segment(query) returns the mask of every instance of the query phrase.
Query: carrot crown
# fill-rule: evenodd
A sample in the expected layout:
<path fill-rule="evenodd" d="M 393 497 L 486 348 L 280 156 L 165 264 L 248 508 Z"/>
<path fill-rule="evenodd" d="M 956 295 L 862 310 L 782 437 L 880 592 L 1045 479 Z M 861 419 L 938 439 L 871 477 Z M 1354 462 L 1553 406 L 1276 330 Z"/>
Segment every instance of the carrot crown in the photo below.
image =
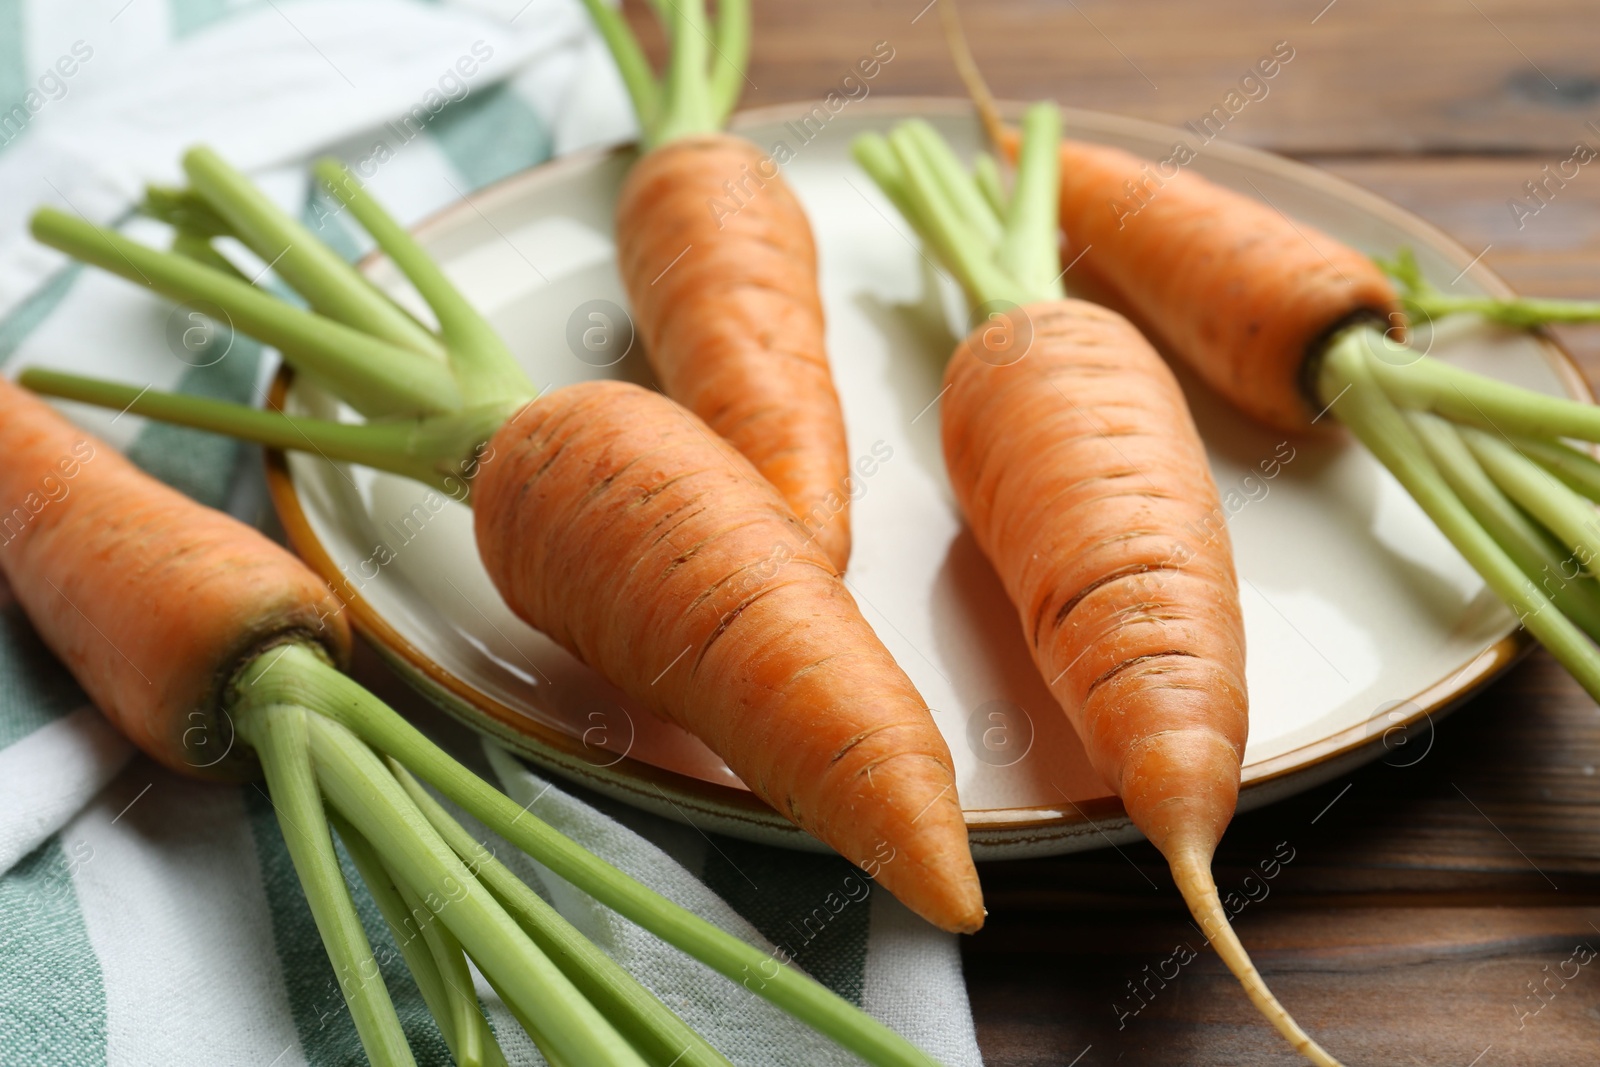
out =
<path fill-rule="evenodd" d="M 1060 117 L 1055 106 L 1044 102 L 1030 108 L 1024 120 L 1022 147 L 1013 185 L 1008 194 L 994 158 L 980 153 L 971 173 L 963 166 L 942 136 L 928 122 L 910 119 L 885 136 L 865 134 L 852 145 L 855 158 L 921 237 L 922 241 L 957 279 L 975 309 L 999 302 L 1019 304 L 1063 298 L 1057 252 L 1057 187 L 1059 163 Z"/>
<path fill-rule="evenodd" d="M 716 131 L 724 125 L 740 95 L 749 50 L 751 22 L 749 0 L 719 0 L 714 23 L 707 16 L 704 0 L 674 0 L 650 5 L 665 28 L 670 50 L 663 77 L 658 78 L 622 14 L 603 0 L 583 0 L 586 7 L 614 59 L 639 121 L 642 145 L 650 149 L 677 138 Z"/>
<path fill-rule="evenodd" d="M 315 174 L 397 265 L 430 308 L 438 325 L 427 327 L 376 287 L 213 152 L 200 146 L 184 155 L 188 190 L 150 189 L 142 210 L 174 227 L 173 250 L 164 252 L 50 207 L 33 216 L 32 233 L 42 242 L 171 298 L 217 306 L 235 328 L 279 349 L 286 361 L 370 420 L 363 424 L 297 416 L 42 370 L 25 371 L 21 383 L 39 392 L 252 440 L 272 447 L 305 450 L 402 474 L 464 497 L 478 447 L 536 391 L 489 323 L 473 308 L 417 242 L 335 160 L 318 163 Z M 213 244 L 219 237 L 235 238 L 268 265 L 252 280 Z M 308 309 L 292 305 L 256 283 L 269 270 L 307 301 Z"/>

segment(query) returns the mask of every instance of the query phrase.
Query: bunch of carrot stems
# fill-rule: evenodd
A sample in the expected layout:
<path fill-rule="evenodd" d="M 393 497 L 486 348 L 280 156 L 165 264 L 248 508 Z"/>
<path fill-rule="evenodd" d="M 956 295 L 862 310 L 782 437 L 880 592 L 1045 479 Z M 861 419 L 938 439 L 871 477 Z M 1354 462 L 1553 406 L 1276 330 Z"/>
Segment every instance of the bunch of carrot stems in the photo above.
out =
<path fill-rule="evenodd" d="M 917 119 L 900 124 L 886 137 L 865 134 L 852 145 L 856 159 L 957 278 L 974 312 L 992 311 L 999 302 L 1014 305 L 1064 298 L 1055 234 L 1056 155 L 1060 131 L 1059 111 L 1050 104 L 1035 104 L 1024 117 L 1023 148 L 1010 191 L 1004 188 L 996 160 L 981 153 L 971 175 L 931 124 Z"/>
<path fill-rule="evenodd" d="M 1570 442 L 1600 443 L 1600 408 L 1552 397 L 1487 379 L 1425 357 L 1371 325 L 1346 330 L 1329 345 L 1315 379 L 1319 397 L 1391 472 L 1519 620 L 1597 700 L 1600 696 L 1600 539 L 1600 461 Z M 1550 324 L 1600 321 L 1600 302 L 1447 294 L 1427 282 L 1410 248 L 1401 248 L 1392 260 L 1376 260 L 1395 281 L 1412 330 L 1450 315 L 1470 314 L 1516 329 L 1532 329 Z"/>
<path fill-rule="evenodd" d="M 332 849 L 331 822 L 395 934 L 424 999 L 458 1063 L 493 1065 L 504 1061 L 472 992 L 469 958 L 552 1062 L 570 1064 L 726 1064 L 723 1057 L 475 842 L 417 782 L 426 782 L 561 878 L 873 1064 L 927 1066 L 936 1062 L 904 1038 L 821 985 L 665 898 L 579 846 L 461 766 L 401 718 L 304 646 L 264 654 L 244 670 L 228 706 L 241 738 L 258 751 L 292 856 L 368 1055 L 380 1067 L 413 1062 Z M 68 214 L 44 209 L 33 218 L 33 233 L 44 242 L 177 301 L 204 301 L 222 309 L 234 327 L 278 348 L 289 365 L 351 404 L 367 421 L 310 418 L 39 370 L 25 372 L 21 383 L 40 392 L 388 470 L 466 497 L 481 443 L 536 392 L 496 334 L 408 233 L 336 162 L 318 165 L 318 176 L 406 275 L 434 312 L 437 331 L 414 318 L 211 152 L 196 148 L 184 160 L 190 188 L 151 190 L 144 210 L 174 226 L 173 250 L 162 252 Z M 310 305 L 295 307 L 244 277 L 214 242 L 226 236 L 243 244 Z"/>
<path fill-rule="evenodd" d="M 1600 551 L 1600 463 L 1569 441 L 1600 442 L 1600 408 L 1487 379 L 1420 354 L 1389 337 L 1379 326 L 1349 328 L 1333 340 L 1316 368 L 1315 385 L 1322 402 L 1370 449 L 1530 632 L 1560 661 L 1595 699 L 1600 700 Z"/>
<path fill-rule="evenodd" d="M 639 121 L 641 149 L 647 149 L 683 135 L 720 129 L 732 112 L 742 92 L 751 34 L 750 0 L 719 0 L 714 21 L 707 16 L 704 0 L 682 0 L 654 7 L 671 43 L 664 76 L 658 78 L 622 13 L 602 0 L 582 0 L 612 56 Z"/>

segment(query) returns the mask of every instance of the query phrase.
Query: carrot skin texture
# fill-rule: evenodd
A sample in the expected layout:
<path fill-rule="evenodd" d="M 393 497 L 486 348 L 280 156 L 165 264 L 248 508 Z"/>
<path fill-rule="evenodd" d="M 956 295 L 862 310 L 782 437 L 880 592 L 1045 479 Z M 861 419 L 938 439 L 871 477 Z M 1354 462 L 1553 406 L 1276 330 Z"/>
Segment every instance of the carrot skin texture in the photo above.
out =
<path fill-rule="evenodd" d="M 565 387 L 528 405 L 493 438 L 476 479 L 474 513 L 479 550 L 491 577 L 513 612 L 569 649 L 647 708 L 700 736 L 759 797 L 871 874 L 912 909 L 946 930 L 975 931 L 984 917 L 948 749 L 917 691 L 867 624 L 828 559 L 776 492 L 739 453 L 691 414 L 656 393 L 623 382 L 595 381 Z"/>
<path fill-rule="evenodd" d="M 958 502 L 1015 604 L 1035 662 L 1077 731 L 1096 769 L 1121 797 L 1131 819 L 1165 855 L 1199 847 L 1208 859 L 1235 809 L 1248 720 L 1244 665 L 1244 632 L 1229 538 L 1205 455 L 1177 381 L 1149 343 L 1120 315 L 1092 303 L 1070 300 L 1031 304 L 1010 312 L 1015 336 L 1033 336 L 1025 355 L 1001 366 L 982 357 L 986 325 L 963 341 L 948 365 L 942 419 L 944 454 Z"/>
<path fill-rule="evenodd" d="M 328 588 L 287 551 L 237 520 L 201 505 L 142 472 L 111 447 L 69 424 L 56 410 L 10 382 L 0 382 L 0 570 L 40 635 L 119 730 L 149 755 L 177 772 L 218 781 L 259 776 L 259 766 L 242 741 L 229 747 L 234 731 L 221 715 L 226 687 L 246 660 L 279 642 L 313 640 L 339 665 L 348 660 L 351 636 L 339 602 Z"/>
<path fill-rule="evenodd" d="M 814 240 L 805 214 L 772 159 L 743 138 L 719 133 L 676 139 L 649 152 L 633 166 L 621 192 L 615 214 L 619 265 L 645 351 L 664 391 L 699 416 L 744 454 L 786 499 L 842 574 L 850 553 L 849 464 L 843 415 L 828 363 Z"/>
<path fill-rule="evenodd" d="M 1369 258 L 1304 223 L 1293 222 L 1271 206 L 1214 183 L 1184 168 L 1157 184 L 1147 176 L 1153 165 L 1119 149 L 1064 139 L 1061 148 L 1060 221 L 1070 243 L 1067 261 L 1086 249 L 1077 267 L 1109 286 L 1131 312 L 1154 331 L 1211 386 L 1252 417 L 1276 429 L 1299 433 L 1311 431 L 1320 405 L 1313 404 L 1303 368 L 1307 357 L 1341 325 L 1366 317 L 1393 325 L 1402 323 L 1398 298 L 1389 279 Z M 1142 191 L 1143 206 L 1131 195 L 1129 183 Z"/>

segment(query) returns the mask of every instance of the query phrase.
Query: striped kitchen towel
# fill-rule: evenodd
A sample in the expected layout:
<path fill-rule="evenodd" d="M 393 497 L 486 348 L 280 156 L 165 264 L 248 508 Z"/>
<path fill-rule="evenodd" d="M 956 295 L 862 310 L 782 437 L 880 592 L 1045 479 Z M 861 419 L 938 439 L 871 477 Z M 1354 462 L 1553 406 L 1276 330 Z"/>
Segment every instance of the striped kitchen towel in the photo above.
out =
<path fill-rule="evenodd" d="M 27 214 L 47 202 L 159 243 L 162 228 L 130 214 L 145 181 L 178 181 L 177 157 L 190 143 L 209 143 L 353 258 L 365 247 L 308 189 L 306 160 L 329 151 L 355 164 L 384 148 L 371 188 L 404 219 L 417 219 L 473 189 L 574 147 L 626 138 L 632 127 L 616 75 L 575 0 L 470 0 L 440 5 L 391 0 L 0 0 L 0 361 L 8 371 L 43 365 L 234 400 L 259 401 L 276 356 L 238 336 L 226 358 L 203 368 L 176 358 L 167 340 L 172 308 L 133 285 L 69 265 L 26 237 Z M 0 1067 L 119 1064 L 281 1067 L 365 1062 L 264 793 L 256 786 L 222 787 L 183 780 L 137 755 L 106 725 L 0 589 Z M 954 1067 L 979 1063 L 955 939 L 928 927 L 839 858 L 803 855 L 708 835 L 550 782 L 405 694 L 376 662 L 362 662 L 357 674 L 539 816 L 703 916 L 765 948 L 780 941 L 808 971 Z M 517 872 L 739 1065 L 847 1064 L 852 1058 L 526 860 Z M 69 413 L 155 474 L 207 503 L 267 524 L 258 453 L 211 436 L 75 407 Z M 368 931 L 421 1065 L 450 1062 L 390 937 L 345 860 Z M 478 991 L 513 1064 L 543 1063 L 486 985 Z M 516 852 L 461 815 L 504 858 Z"/>

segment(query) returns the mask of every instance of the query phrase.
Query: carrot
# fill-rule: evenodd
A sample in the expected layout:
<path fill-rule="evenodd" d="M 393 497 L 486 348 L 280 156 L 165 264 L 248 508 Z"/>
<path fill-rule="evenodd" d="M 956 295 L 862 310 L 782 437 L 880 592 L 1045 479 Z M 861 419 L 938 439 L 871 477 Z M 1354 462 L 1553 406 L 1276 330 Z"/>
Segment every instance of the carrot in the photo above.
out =
<path fill-rule="evenodd" d="M 894 857 L 874 867 L 877 880 L 918 913 L 947 929 L 969 932 L 982 924 L 982 901 L 966 844 L 949 751 L 916 691 L 860 614 L 828 560 L 772 490 L 737 452 L 664 397 L 621 382 L 591 382 L 564 388 L 526 407 L 490 440 L 493 455 L 476 479 L 474 516 L 480 554 L 506 602 L 520 617 L 549 634 L 644 705 L 704 739 L 763 800 L 856 863 L 869 866 L 888 846 Z"/>
<path fill-rule="evenodd" d="M 973 930 L 982 923 L 982 906 L 947 748 L 920 696 L 867 625 L 829 560 L 773 487 L 696 417 L 662 396 L 632 387 L 593 384 L 559 389 L 539 398 L 502 343 L 410 236 L 335 164 L 318 171 L 408 276 L 434 311 L 457 408 L 429 406 L 365 423 L 330 422 L 36 371 L 23 375 L 29 387 L 282 447 L 302 449 L 415 477 L 472 505 L 484 564 L 513 611 L 571 649 L 641 703 L 698 733 L 764 800 L 858 864 L 927 919 L 950 930 Z M 367 336 L 372 362 L 342 345 L 351 322 L 378 318 L 363 302 L 387 299 L 351 268 L 314 261 L 326 316 L 287 305 L 257 309 L 259 293 L 240 279 L 56 212 L 40 211 L 33 232 L 51 245 L 175 297 L 254 309 L 257 334 L 290 340 L 285 357 L 321 379 L 327 361 L 342 360 L 344 397 L 357 375 L 387 376 L 393 341 Z M 216 180 L 225 163 L 198 149 L 184 162 L 209 180 L 195 184 L 218 215 L 249 217 L 232 232 L 287 263 L 287 278 L 305 278 L 307 263 L 296 261 L 315 240 L 240 180 Z M 888 1032 L 849 1032 L 861 1048 L 885 1050 Z"/>
<path fill-rule="evenodd" d="M 34 396 L 7 383 L 0 385 L 0 507 L 0 568 L 47 645 L 82 682 L 88 695 L 126 736 L 157 761 L 180 772 L 233 781 L 255 773 L 255 761 L 242 749 L 213 762 L 232 730 L 221 718 L 224 695 L 240 665 L 279 644 L 312 641 L 336 664 L 348 662 L 351 633 L 330 589 L 285 550 L 233 518 L 201 506 L 141 472 L 114 450 L 77 430 Z"/>
<path fill-rule="evenodd" d="M 748 44 L 749 0 L 724 0 L 718 5 L 715 56 L 707 53 L 710 34 L 702 0 L 670 4 L 671 55 L 664 80 L 658 84 L 618 12 L 597 0 L 585 0 L 622 70 L 640 120 L 643 154 L 627 177 L 616 208 L 617 260 L 647 357 L 666 394 L 688 407 L 742 452 L 779 491 L 841 573 L 850 557 L 849 464 L 843 415 L 829 368 L 813 238 L 804 213 L 773 158 L 745 139 L 719 132 L 739 93 Z"/>
<path fill-rule="evenodd" d="M 1309 431 L 1322 405 L 1313 405 L 1303 383 L 1305 358 L 1335 332 L 1356 321 L 1399 322 L 1397 298 L 1387 278 L 1370 259 L 1303 223 L 1290 223 L 1271 207 L 1183 170 L 1157 187 L 1149 177 L 1149 163 L 1119 149 L 1066 140 L 1061 149 L 1060 209 L 1062 225 L 1076 250 L 1091 249 L 1080 264 L 1115 291 L 1142 322 L 1152 323 L 1173 351 L 1180 352 L 1211 386 L 1266 425 L 1293 432 Z"/>
<path fill-rule="evenodd" d="M 1296 1025 L 1266 987 L 1228 923 L 1211 870 L 1212 857 L 1236 806 L 1248 724 L 1243 623 L 1227 532 L 1196 542 L 1191 533 L 1221 511 L 1204 450 L 1174 376 L 1138 330 L 1115 312 L 1063 296 L 1055 249 L 1059 114 L 1047 104 L 1028 111 L 1015 186 L 1009 198 L 991 178 L 983 192 L 930 125 L 909 121 L 885 139 L 872 134 L 857 140 L 856 157 L 962 284 L 973 307 L 988 314 L 958 347 L 946 367 L 941 426 L 944 455 L 958 503 L 1016 607 L 1034 661 L 1079 735 L 1096 770 L 1116 790 L 1130 819 L 1166 857 L 1188 906 L 1257 1006 L 1298 1050 L 1318 1064 L 1336 1063 Z"/>

